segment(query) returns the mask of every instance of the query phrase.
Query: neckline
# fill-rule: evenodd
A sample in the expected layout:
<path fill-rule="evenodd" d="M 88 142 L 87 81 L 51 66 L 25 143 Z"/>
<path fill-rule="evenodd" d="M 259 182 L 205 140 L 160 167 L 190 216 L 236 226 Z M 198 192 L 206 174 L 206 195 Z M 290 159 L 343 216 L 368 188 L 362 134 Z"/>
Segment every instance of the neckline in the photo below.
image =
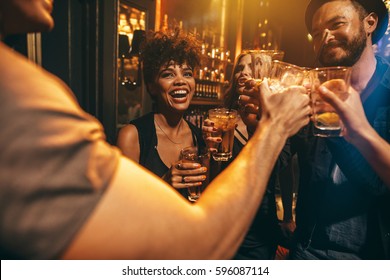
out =
<path fill-rule="evenodd" d="M 154 122 L 157 126 L 162 132 L 170 142 L 176 145 L 181 145 L 184 143 L 182 142 L 176 142 L 171 139 L 168 135 L 162 128 L 157 120 L 157 117 L 154 117 Z M 182 117 L 178 126 L 178 131 L 180 131 L 181 125 L 182 127 L 183 119 Z"/>

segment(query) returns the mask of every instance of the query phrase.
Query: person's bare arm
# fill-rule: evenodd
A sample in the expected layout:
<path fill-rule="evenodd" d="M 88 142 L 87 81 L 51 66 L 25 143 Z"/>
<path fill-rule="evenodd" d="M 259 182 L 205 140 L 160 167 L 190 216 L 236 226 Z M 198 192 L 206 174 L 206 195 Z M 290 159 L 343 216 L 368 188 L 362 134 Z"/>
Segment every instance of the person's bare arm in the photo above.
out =
<path fill-rule="evenodd" d="M 138 163 L 140 158 L 140 148 L 138 136 L 138 131 L 137 129 L 134 125 L 130 124 L 121 128 L 118 134 L 117 145 L 122 152 L 122 154 L 128 158 L 133 160 Z"/>
<path fill-rule="evenodd" d="M 135 164 L 123 158 L 120 162 L 117 172 L 97 208 L 62 257 L 68 259 L 213 259 L 231 258 L 241 243 L 262 199 L 272 168 L 287 138 L 297 132 L 299 128 L 308 123 L 310 110 L 308 97 L 298 92 L 291 92 L 291 94 L 263 96 L 263 115 L 258 129 L 236 159 L 218 176 L 210 184 L 196 204 L 189 204 L 163 182 Z"/>
<path fill-rule="evenodd" d="M 345 139 L 356 147 L 389 189 L 390 189 L 390 144 L 385 141 L 374 129 L 369 123 L 365 115 L 363 107 L 358 93 L 352 89 L 348 97 L 345 102 L 338 98 L 335 94 L 324 87 L 320 87 L 320 91 L 322 98 L 331 104 L 338 112 L 345 126 L 343 132 Z"/>

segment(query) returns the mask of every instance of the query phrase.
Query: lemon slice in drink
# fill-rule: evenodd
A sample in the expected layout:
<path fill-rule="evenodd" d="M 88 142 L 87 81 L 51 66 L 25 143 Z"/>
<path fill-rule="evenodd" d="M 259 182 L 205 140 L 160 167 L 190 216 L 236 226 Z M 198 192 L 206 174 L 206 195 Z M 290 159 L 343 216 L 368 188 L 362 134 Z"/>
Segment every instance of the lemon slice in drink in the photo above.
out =
<path fill-rule="evenodd" d="M 337 113 L 331 112 L 325 112 L 327 113 L 323 113 L 317 116 L 317 121 L 322 123 L 323 125 L 332 126 L 338 126 L 339 124 L 339 117 Z"/>
<path fill-rule="evenodd" d="M 335 93 L 342 101 L 346 100 L 348 96 L 348 90 L 346 82 L 342 79 L 333 79 L 323 83 L 323 87 L 324 86 Z"/>

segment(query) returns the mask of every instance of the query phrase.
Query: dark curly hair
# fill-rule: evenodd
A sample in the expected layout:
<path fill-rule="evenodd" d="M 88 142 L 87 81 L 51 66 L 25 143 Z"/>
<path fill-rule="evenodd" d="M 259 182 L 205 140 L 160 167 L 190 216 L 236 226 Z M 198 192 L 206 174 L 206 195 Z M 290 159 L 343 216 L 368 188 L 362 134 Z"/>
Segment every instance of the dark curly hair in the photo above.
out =
<path fill-rule="evenodd" d="M 179 29 L 164 32 L 160 31 L 155 32 L 151 31 L 148 33 L 145 41 L 141 47 L 141 60 L 143 63 L 143 73 L 145 84 L 153 83 L 158 74 L 161 67 L 168 64 L 172 61 L 179 64 L 187 63 L 193 70 L 200 65 L 201 55 L 201 45 L 194 35 L 190 34 L 183 34 Z"/>

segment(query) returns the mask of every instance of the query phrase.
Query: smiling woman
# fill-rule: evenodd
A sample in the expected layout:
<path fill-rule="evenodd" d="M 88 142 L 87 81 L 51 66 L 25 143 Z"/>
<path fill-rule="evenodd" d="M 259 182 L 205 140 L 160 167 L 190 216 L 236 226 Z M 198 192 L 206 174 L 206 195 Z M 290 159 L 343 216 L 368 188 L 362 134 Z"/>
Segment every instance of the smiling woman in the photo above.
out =
<path fill-rule="evenodd" d="M 187 188 L 201 185 L 206 178 L 206 170 L 196 163 L 182 163 L 179 157 L 181 149 L 190 146 L 204 146 L 200 130 L 182 118 L 188 108 L 195 92 L 194 69 L 199 66 L 200 58 L 200 43 L 191 35 L 184 35 L 178 30 L 165 32 L 154 32 L 150 33 L 142 49 L 141 55 L 144 78 L 147 90 L 155 102 L 155 111 L 145 115 L 135 120 L 120 130 L 117 143 L 124 155 L 140 163 L 158 176 L 162 177 L 187 198 Z"/>

